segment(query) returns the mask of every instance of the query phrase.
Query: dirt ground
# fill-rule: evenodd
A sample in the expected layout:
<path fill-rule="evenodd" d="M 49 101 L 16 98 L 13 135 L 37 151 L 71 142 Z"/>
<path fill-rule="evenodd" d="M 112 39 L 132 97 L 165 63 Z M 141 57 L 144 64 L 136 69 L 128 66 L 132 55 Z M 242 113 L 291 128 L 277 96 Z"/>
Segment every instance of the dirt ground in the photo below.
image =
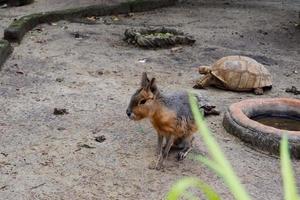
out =
<path fill-rule="evenodd" d="M 208 65 L 222 56 L 237 54 L 248 55 L 263 63 L 273 76 L 273 89 L 258 98 L 269 97 L 300 97 L 285 92 L 285 88 L 292 86 L 300 87 L 300 29 L 296 29 L 295 24 L 298 19 L 299 1 L 269 1 L 248 3 L 241 1 L 221 1 L 206 3 L 202 1 L 190 0 L 176 6 L 143 13 L 137 13 L 132 17 L 119 16 L 117 22 L 108 17 L 99 18 L 94 25 L 61 21 L 51 25 L 42 25 L 27 34 L 20 45 L 16 45 L 13 54 L 0 71 L 0 132 L 0 199 L 151 199 L 155 200 L 164 198 L 172 183 L 185 176 L 196 176 L 208 182 L 226 199 L 233 199 L 220 179 L 204 166 L 190 159 L 177 163 L 174 153 L 169 156 L 163 171 L 149 170 L 148 165 L 155 159 L 156 133 L 147 120 L 138 123 L 129 120 L 125 113 L 131 94 L 138 88 L 142 72 L 146 71 L 152 76 L 156 77 L 159 88 L 164 92 L 170 92 L 180 89 L 190 89 L 196 79 L 200 77 L 196 72 L 196 66 L 202 64 Z M 279 161 L 276 157 L 254 150 L 226 132 L 221 124 L 224 111 L 230 104 L 245 99 L 258 97 L 251 93 L 239 93 L 210 88 L 199 91 L 208 97 L 223 113 L 219 116 L 212 116 L 207 119 L 209 127 L 247 189 L 254 200 L 276 200 L 282 199 L 281 179 Z M 193 35 L 197 41 L 193 46 L 183 46 L 182 51 L 172 53 L 170 49 L 154 50 L 143 50 L 127 44 L 122 40 L 125 29 L 131 27 L 141 27 L 145 25 L 159 26 L 164 25 L 177 28 Z M 201 141 L 200 136 L 197 136 L 192 154 L 207 154 L 207 150 Z M 293 161 L 297 180 L 300 185 L 300 161 Z M 53 115 L 54 108 L 65 108 L 70 113 L 63 115 Z M 106 140 L 101 143 L 95 141 L 95 137 L 105 135 Z"/>

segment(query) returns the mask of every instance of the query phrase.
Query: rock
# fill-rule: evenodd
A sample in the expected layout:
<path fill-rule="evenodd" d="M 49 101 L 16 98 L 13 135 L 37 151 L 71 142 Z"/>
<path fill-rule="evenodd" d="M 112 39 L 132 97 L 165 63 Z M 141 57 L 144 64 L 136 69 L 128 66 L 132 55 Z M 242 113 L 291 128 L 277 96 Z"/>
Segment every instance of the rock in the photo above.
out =
<path fill-rule="evenodd" d="M 64 80 L 64 78 L 56 78 L 56 82 L 63 82 Z"/>
<path fill-rule="evenodd" d="M 171 53 L 179 52 L 182 51 L 183 48 L 181 47 L 174 47 L 171 49 Z"/>
<path fill-rule="evenodd" d="M 95 137 L 95 141 L 99 142 L 100 143 L 104 142 L 106 139 L 104 135 L 99 136 Z"/>
<path fill-rule="evenodd" d="M 284 90 L 288 93 L 293 93 L 295 95 L 299 95 L 300 94 L 300 90 L 299 90 L 294 86 L 290 87 L 292 88 L 286 88 L 286 90 Z"/>
<path fill-rule="evenodd" d="M 62 115 L 69 114 L 69 113 L 66 109 L 62 108 L 63 109 L 58 108 L 54 108 L 54 110 L 53 114 L 56 115 Z"/>
<path fill-rule="evenodd" d="M 90 149 L 97 148 L 92 146 L 91 146 L 87 144 L 81 144 L 77 146 L 81 148 L 86 148 Z"/>
<path fill-rule="evenodd" d="M 66 130 L 66 128 L 62 127 L 58 127 L 57 130 L 60 131 Z"/>

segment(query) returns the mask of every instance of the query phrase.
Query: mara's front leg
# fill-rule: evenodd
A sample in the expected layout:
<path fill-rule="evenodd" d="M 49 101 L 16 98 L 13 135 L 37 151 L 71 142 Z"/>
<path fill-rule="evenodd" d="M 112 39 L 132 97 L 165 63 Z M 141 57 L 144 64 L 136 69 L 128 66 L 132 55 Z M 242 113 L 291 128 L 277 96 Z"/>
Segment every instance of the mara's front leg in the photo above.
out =
<path fill-rule="evenodd" d="M 157 144 L 156 150 L 157 160 L 154 162 L 150 164 L 149 168 L 152 169 L 157 169 L 158 163 L 160 163 L 163 158 L 163 151 L 164 147 L 163 146 L 164 136 L 158 133 Z"/>
<path fill-rule="evenodd" d="M 170 150 L 172 146 L 174 143 L 174 136 L 170 135 L 172 136 L 168 136 L 166 140 L 166 145 L 162 153 L 163 157 L 163 158 L 167 158 Z"/>
<path fill-rule="evenodd" d="M 168 157 L 169 152 L 174 142 L 174 136 L 168 136 L 166 139 L 166 145 L 164 149 L 162 149 L 161 153 L 158 158 L 156 165 L 155 169 L 160 170 L 163 166 L 164 159 Z"/>
<path fill-rule="evenodd" d="M 162 154 L 163 148 L 163 141 L 164 137 L 162 135 L 158 134 L 157 144 L 156 153 L 158 155 Z"/>

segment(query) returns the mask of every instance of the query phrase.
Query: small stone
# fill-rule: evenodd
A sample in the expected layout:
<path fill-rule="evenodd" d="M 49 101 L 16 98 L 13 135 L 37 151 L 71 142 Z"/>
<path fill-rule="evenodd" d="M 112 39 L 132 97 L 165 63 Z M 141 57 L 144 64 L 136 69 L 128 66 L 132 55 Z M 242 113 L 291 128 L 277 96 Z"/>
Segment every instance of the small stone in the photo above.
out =
<path fill-rule="evenodd" d="M 124 17 L 133 17 L 134 15 L 134 13 L 130 12 Z"/>
<path fill-rule="evenodd" d="M 106 139 L 104 135 L 99 136 L 95 137 L 95 141 L 99 142 L 100 143 L 104 142 Z"/>
<path fill-rule="evenodd" d="M 105 73 L 102 71 L 98 71 L 97 74 L 99 75 L 103 75 Z"/>
<path fill-rule="evenodd" d="M 69 113 L 66 109 L 62 108 L 63 109 L 58 108 L 54 108 L 54 110 L 53 114 L 56 115 L 62 115 L 69 114 Z"/>
<path fill-rule="evenodd" d="M 139 59 L 138 62 L 142 63 L 146 63 L 147 61 L 147 59 L 143 58 L 145 59 Z"/>
<path fill-rule="evenodd" d="M 117 16 L 113 16 L 111 17 L 113 21 L 119 21 L 120 20 Z"/>
<path fill-rule="evenodd" d="M 86 148 L 90 149 L 97 148 L 92 146 L 91 146 L 87 144 L 81 144 L 77 146 L 81 148 Z"/>
<path fill-rule="evenodd" d="M 78 33 L 74 33 L 74 37 L 76 38 L 80 38 L 80 34 Z"/>
<path fill-rule="evenodd" d="M 293 93 L 295 95 L 299 95 L 300 94 L 300 90 L 299 90 L 294 86 L 290 87 L 292 88 L 286 88 L 286 90 L 284 90 L 288 93 Z"/>
<path fill-rule="evenodd" d="M 183 48 L 181 47 L 174 47 L 172 48 L 171 49 L 172 54 L 173 53 L 182 51 Z"/>
<path fill-rule="evenodd" d="M 260 29 L 257 31 L 257 32 L 261 34 L 266 35 L 269 33 Z"/>
<path fill-rule="evenodd" d="M 1 152 L 0 154 L 4 156 L 5 157 L 9 156 L 8 155 L 7 153 Z"/>
<path fill-rule="evenodd" d="M 63 82 L 64 80 L 64 78 L 56 78 L 56 82 Z"/>
<path fill-rule="evenodd" d="M 5 190 L 8 186 L 9 185 L 5 185 L 1 187 L 0 186 L 0 190 Z"/>
<path fill-rule="evenodd" d="M 22 71 L 16 71 L 17 74 L 22 74 L 23 76 L 24 72 Z"/>
<path fill-rule="evenodd" d="M 90 16 L 92 17 L 87 17 L 88 20 L 92 21 L 96 21 L 97 18 L 94 16 Z"/>
<path fill-rule="evenodd" d="M 43 30 L 43 28 L 39 27 L 35 28 L 34 30 L 38 32 L 42 32 Z"/>

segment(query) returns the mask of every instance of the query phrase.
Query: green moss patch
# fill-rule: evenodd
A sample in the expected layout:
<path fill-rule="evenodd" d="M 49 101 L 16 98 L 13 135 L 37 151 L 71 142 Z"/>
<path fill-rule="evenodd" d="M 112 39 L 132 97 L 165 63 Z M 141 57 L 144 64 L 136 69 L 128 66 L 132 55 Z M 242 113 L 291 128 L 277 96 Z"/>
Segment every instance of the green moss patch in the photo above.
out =
<path fill-rule="evenodd" d="M 8 41 L 4 40 L 0 40 L 0 66 L 4 63 L 11 53 L 12 53 L 13 49 Z"/>

